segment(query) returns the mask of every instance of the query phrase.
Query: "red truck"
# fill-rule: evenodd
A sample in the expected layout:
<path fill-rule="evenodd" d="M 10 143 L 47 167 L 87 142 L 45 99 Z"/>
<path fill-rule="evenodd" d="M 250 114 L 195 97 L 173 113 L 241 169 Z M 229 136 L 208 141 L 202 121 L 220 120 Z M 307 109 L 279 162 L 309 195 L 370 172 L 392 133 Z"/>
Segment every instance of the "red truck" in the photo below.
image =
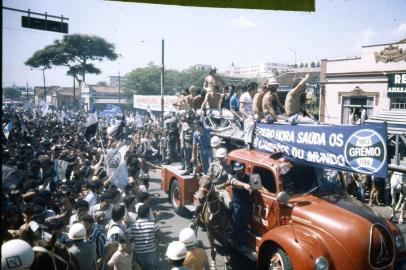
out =
<path fill-rule="evenodd" d="M 252 214 L 248 232 L 252 250 L 255 251 L 258 269 L 349 269 L 353 270 L 380 269 L 406 269 L 405 260 L 406 256 L 404 239 L 395 225 L 377 214 L 370 208 L 345 193 L 342 173 L 330 170 L 316 168 L 289 161 L 283 158 L 274 158 L 268 153 L 251 150 L 240 149 L 230 152 L 228 159 L 229 165 L 237 161 L 245 164 L 247 174 L 255 176 L 255 179 L 260 179 L 258 188 L 251 194 Z M 185 205 L 193 203 L 193 196 L 198 188 L 198 180 L 191 177 L 183 177 L 175 168 L 167 167 L 162 170 L 161 188 L 169 194 L 169 198 L 176 212 L 182 215 Z"/>

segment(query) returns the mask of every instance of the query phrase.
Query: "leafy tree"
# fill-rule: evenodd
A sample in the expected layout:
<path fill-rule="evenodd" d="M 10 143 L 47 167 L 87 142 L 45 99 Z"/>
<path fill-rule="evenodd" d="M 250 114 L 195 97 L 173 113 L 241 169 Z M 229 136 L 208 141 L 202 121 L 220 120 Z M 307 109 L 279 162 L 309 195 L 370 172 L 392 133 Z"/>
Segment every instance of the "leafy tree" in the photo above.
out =
<path fill-rule="evenodd" d="M 114 44 L 109 43 L 101 37 L 78 34 L 74 34 L 72 35 L 65 35 L 62 40 L 55 40 L 53 44 L 49 45 L 33 54 L 25 63 L 27 65 L 36 68 L 41 67 L 46 68 L 50 68 L 53 66 L 63 66 L 68 67 L 67 75 L 72 76 L 81 83 L 85 78 L 86 73 L 95 74 L 99 74 L 102 72 L 91 62 L 96 61 L 100 62 L 107 59 L 111 61 L 115 60 L 119 57 L 115 52 Z"/>
<path fill-rule="evenodd" d="M 308 63 L 305 63 L 304 67 L 307 68 L 308 68 Z"/>
<path fill-rule="evenodd" d="M 320 67 L 320 61 L 318 61 L 316 65 L 316 67 Z"/>
<path fill-rule="evenodd" d="M 21 92 L 12 87 L 3 87 L 2 90 L 4 98 L 12 99 L 16 99 L 20 97 L 21 97 Z"/>
<path fill-rule="evenodd" d="M 311 68 L 315 68 L 315 62 L 313 60 L 310 65 Z"/>
<path fill-rule="evenodd" d="M 304 66 L 304 64 L 302 63 L 300 63 L 299 68 L 303 68 Z"/>
<path fill-rule="evenodd" d="M 159 95 L 160 91 L 161 67 L 151 62 L 145 68 L 137 68 L 126 75 L 126 82 L 125 87 L 129 93 L 130 92 L 134 94 L 147 95 Z M 167 69 L 165 72 L 165 86 L 164 84 L 165 94 L 172 95 L 178 92 L 182 92 L 184 88 L 188 88 L 192 85 L 194 85 L 201 89 L 202 89 L 205 77 L 208 75 L 208 71 L 196 70 L 189 70 L 179 71 L 171 69 Z M 227 84 L 231 84 L 231 81 L 223 78 L 223 81 Z"/>

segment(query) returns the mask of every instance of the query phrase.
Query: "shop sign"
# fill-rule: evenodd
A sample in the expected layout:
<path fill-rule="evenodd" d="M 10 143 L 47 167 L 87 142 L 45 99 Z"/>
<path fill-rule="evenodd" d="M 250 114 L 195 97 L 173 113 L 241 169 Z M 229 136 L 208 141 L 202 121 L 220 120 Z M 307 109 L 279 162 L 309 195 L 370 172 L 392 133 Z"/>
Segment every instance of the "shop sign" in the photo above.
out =
<path fill-rule="evenodd" d="M 393 74 L 389 74 L 388 77 L 388 91 L 387 93 L 388 97 L 406 97 L 406 73 L 397 73 Z"/>

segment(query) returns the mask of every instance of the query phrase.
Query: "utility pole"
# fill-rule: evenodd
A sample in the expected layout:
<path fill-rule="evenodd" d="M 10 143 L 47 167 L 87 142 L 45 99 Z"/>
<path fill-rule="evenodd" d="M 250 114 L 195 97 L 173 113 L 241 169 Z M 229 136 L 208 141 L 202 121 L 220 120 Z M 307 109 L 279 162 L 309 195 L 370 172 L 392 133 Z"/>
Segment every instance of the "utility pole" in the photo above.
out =
<path fill-rule="evenodd" d="M 297 52 L 294 50 L 290 48 L 287 48 L 290 50 L 294 53 L 295 57 L 295 68 L 297 64 Z"/>
<path fill-rule="evenodd" d="M 73 107 L 75 110 L 76 100 L 76 96 L 75 98 L 76 93 L 75 88 L 75 76 L 73 76 Z"/>
<path fill-rule="evenodd" d="M 162 50 L 161 54 L 162 58 L 161 75 L 161 114 L 162 128 L 164 128 L 164 39 L 162 39 Z"/>
<path fill-rule="evenodd" d="M 120 76 L 120 72 L 118 72 L 118 81 L 119 95 L 119 105 L 121 108 L 121 89 Z"/>
<path fill-rule="evenodd" d="M 27 104 L 29 100 L 28 91 L 28 82 L 26 82 L 26 92 Z"/>
<path fill-rule="evenodd" d="M 47 97 L 46 93 L 46 89 L 45 76 L 45 71 L 44 73 L 45 69 L 45 68 L 42 69 L 43 73 L 43 81 L 44 87 L 43 85 L 44 89 L 44 92 L 45 102 L 47 102 L 46 96 Z"/>

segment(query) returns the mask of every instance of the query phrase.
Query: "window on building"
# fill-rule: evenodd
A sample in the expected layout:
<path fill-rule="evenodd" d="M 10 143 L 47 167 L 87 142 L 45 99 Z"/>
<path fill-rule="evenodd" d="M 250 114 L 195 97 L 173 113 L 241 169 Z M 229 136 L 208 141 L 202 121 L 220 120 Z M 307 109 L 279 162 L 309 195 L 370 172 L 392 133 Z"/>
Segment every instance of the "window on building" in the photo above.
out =
<path fill-rule="evenodd" d="M 366 109 L 367 111 L 367 116 L 368 118 L 372 116 L 373 112 L 373 107 L 374 97 L 358 96 L 352 96 L 348 97 L 343 97 L 342 100 L 342 112 L 341 123 L 344 124 L 349 124 L 350 115 L 352 112 L 356 112 L 355 113 L 356 118 L 359 118 L 361 114 L 362 109 Z"/>
<path fill-rule="evenodd" d="M 392 97 L 390 100 L 390 109 L 401 109 L 405 110 L 406 108 L 406 97 Z"/>

